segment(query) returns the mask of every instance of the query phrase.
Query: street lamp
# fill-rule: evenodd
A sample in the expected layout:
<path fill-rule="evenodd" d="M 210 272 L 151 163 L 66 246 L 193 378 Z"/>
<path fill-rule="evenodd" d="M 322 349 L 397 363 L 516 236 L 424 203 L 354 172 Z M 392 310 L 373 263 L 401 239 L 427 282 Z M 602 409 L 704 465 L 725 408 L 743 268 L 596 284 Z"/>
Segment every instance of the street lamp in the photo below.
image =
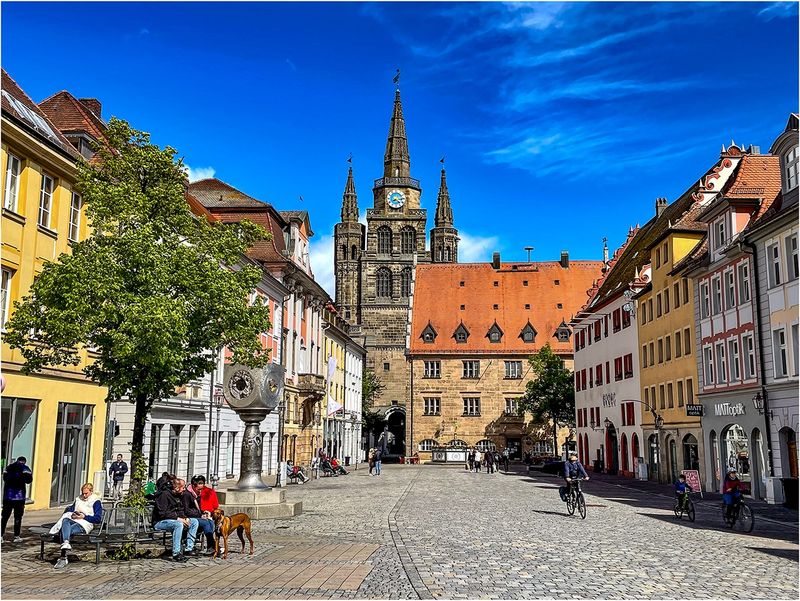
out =
<path fill-rule="evenodd" d="M 210 477 L 212 483 L 212 487 L 216 488 L 219 480 L 218 469 L 219 465 L 220 431 L 220 415 L 221 409 L 224 403 L 224 395 L 222 389 L 215 389 L 213 396 L 213 404 L 216 409 L 216 438 L 215 461 L 214 473 Z"/>
<path fill-rule="evenodd" d="M 758 410 L 759 415 L 763 415 L 768 414 L 771 420 L 773 418 L 773 414 L 772 410 L 768 410 L 765 412 L 764 405 L 764 397 L 761 392 L 757 392 L 752 399 L 754 406 Z"/>

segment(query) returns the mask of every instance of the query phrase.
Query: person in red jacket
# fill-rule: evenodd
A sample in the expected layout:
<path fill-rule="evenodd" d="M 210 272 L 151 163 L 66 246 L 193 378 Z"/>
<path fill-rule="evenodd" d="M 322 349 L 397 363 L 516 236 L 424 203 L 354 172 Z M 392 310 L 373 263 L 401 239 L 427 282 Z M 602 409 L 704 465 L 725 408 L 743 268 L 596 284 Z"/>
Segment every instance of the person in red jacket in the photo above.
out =
<path fill-rule="evenodd" d="M 192 486 L 202 512 L 208 512 L 209 514 L 219 507 L 219 503 L 216 491 L 212 488 L 206 486 L 206 480 L 203 475 L 199 475 L 192 478 Z"/>
<path fill-rule="evenodd" d="M 734 514 L 736 505 L 740 502 L 742 494 L 746 489 L 743 482 L 738 479 L 736 468 L 730 468 L 727 473 L 722 486 L 722 493 L 723 499 L 726 509 L 726 519 L 731 520 Z"/>

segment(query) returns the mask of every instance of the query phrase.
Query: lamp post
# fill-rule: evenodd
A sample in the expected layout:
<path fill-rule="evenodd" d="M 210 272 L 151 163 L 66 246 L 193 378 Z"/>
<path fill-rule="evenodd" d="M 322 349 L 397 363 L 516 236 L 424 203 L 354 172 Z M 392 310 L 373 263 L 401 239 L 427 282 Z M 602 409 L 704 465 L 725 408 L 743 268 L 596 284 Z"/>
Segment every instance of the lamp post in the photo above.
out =
<path fill-rule="evenodd" d="M 214 472 L 210 477 L 212 483 L 212 487 L 216 489 L 219 479 L 218 471 L 219 463 L 219 456 L 220 442 L 219 438 L 220 434 L 220 415 L 224 400 L 224 395 L 221 389 L 214 390 L 213 399 L 213 403 L 216 410 L 216 442 L 214 466 Z"/>
<path fill-rule="evenodd" d="M 764 397 L 760 391 L 754 395 L 752 399 L 754 406 L 760 415 L 768 415 L 773 420 L 773 413 L 771 409 L 767 409 L 765 412 L 764 403 Z"/>

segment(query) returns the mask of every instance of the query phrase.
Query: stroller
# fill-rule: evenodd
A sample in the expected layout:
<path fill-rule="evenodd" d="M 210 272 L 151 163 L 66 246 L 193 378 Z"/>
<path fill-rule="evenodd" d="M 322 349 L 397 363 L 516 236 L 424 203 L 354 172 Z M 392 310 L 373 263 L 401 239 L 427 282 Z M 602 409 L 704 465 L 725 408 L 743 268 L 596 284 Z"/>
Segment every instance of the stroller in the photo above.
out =
<path fill-rule="evenodd" d="M 335 457 L 331 459 L 331 467 L 337 475 L 341 474 L 342 475 L 347 475 L 348 473 Z"/>
<path fill-rule="evenodd" d="M 287 476 L 290 483 L 298 483 L 305 484 L 309 479 L 305 474 L 302 469 L 302 467 L 296 466 L 290 461 L 287 464 Z"/>

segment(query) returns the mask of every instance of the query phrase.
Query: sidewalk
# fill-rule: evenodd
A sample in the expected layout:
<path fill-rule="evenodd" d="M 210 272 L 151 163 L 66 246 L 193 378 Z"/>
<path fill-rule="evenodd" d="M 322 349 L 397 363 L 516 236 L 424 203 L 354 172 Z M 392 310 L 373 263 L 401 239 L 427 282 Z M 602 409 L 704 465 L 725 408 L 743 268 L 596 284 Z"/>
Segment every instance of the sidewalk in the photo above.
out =
<path fill-rule="evenodd" d="M 656 495 L 666 496 L 672 498 L 674 494 L 672 486 L 668 484 L 662 484 L 652 481 L 619 476 L 591 472 L 590 476 L 593 480 L 637 490 Z M 756 511 L 759 518 L 794 525 L 798 524 L 798 511 L 786 508 L 782 505 L 771 505 L 759 500 L 747 500 L 748 504 Z M 702 496 L 702 502 L 713 504 L 722 504 L 722 495 L 718 493 L 703 491 Z"/>

